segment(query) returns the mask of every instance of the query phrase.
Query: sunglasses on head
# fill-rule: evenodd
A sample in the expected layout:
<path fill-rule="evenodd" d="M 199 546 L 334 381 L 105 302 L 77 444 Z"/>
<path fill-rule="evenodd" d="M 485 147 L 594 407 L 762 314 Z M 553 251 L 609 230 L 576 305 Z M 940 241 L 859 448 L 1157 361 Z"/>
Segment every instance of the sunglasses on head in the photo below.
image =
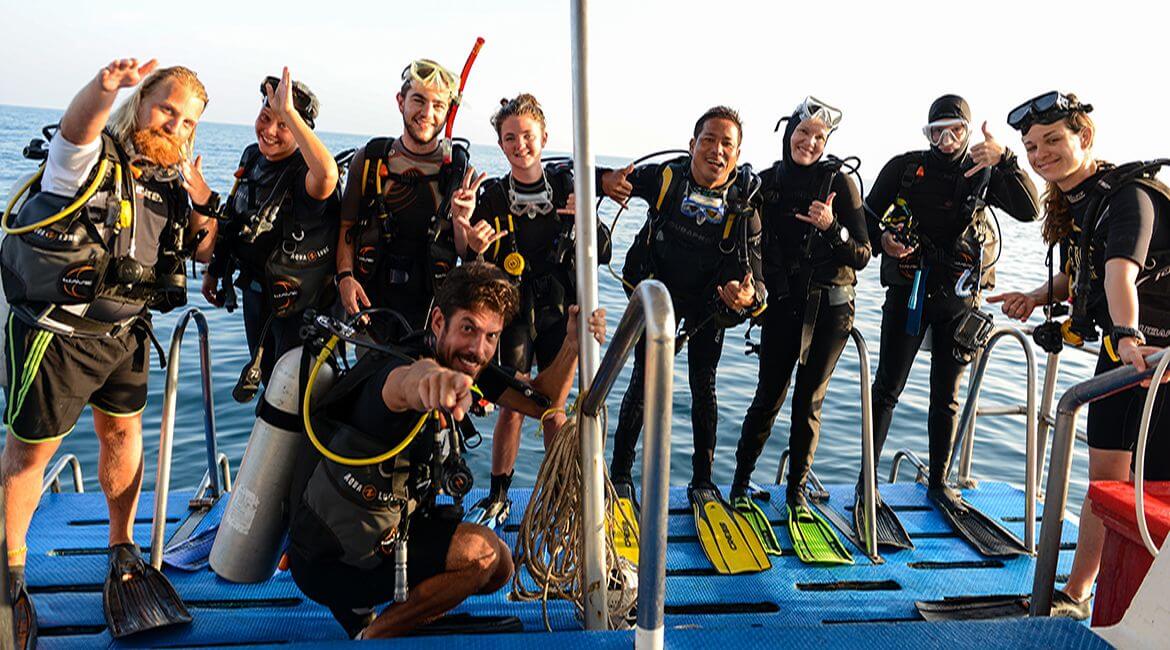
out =
<path fill-rule="evenodd" d="M 1010 127 L 1023 132 L 1027 131 L 1033 124 L 1040 123 L 1049 124 L 1075 113 L 1090 113 L 1093 109 L 1092 105 L 1082 103 L 1058 91 L 1051 91 L 1035 97 L 1021 104 L 1009 112 L 1007 121 Z"/>

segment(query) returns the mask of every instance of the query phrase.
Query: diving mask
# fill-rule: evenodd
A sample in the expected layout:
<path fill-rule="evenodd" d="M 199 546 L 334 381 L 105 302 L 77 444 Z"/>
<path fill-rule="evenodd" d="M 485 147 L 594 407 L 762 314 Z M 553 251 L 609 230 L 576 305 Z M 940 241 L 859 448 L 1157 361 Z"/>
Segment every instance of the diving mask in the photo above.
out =
<path fill-rule="evenodd" d="M 526 216 L 530 218 L 551 213 L 555 208 L 552 189 L 546 177 L 542 177 L 544 187 L 542 191 L 531 193 L 525 193 L 518 191 L 513 177 L 509 174 L 508 179 L 509 183 L 508 188 L 509 207 L 512 214 L 516 216 Z"/>
<path fill-rule="evenodd" d="M 1051 91 L 1024 102 L 1010 112 L 1007 119 L 1008 125 L 1015 129 L 1025 133 L 1034 123 L 1051 124 L 1076 112 L 1087 113 L 1092 112 L 1093 108 L 1091 104 L 1082 104 L 1074 98 L 1057 91 Z"/>
<path fill-rule="evenodd" d="M 452 102 L 459 102 L 458 86 L 459 80 L 454 74 L 433 60 L 427 59 L 419 59 L 414 61 L 402 71 L 402 81 L 413 80 L 424 86 L 448 91 Z"/>
<path fill-rule="evenodd" d="M 923 127 L 923 132 L 930 142 L 932 146 L 937 147 L 951 145 L 960 145 L 966 140 L 968 133 L 968 121 L 958 118 L 949 118 L 931 122 Z"/>
<path fill-rule="evenodd" d="M 842 111 L 810 95 L 806 97 L 803 101 L 797 108 L 796 112 L 799 116 L 801 122 L 810 119 L 818 119 L 826 125 L 832 130 L 837 128 L 843 116 Z"/>
<path fill-rule="evenodd" d="M 723 222 L 726 211 L 726 207 L 722 192 L 716 192 L 699 188 L 692 188 L 684 197 L 680 206 L 680 212 L 685 217 L 694 219 L 699 226 L 709 222 L 718 224 Z"/>

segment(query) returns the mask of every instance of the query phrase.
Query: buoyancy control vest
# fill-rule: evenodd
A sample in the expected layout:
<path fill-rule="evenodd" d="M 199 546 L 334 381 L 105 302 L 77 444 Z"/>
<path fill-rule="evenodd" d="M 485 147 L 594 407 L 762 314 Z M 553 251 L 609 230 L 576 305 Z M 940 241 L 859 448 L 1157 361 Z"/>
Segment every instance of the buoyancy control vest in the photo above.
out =
<path fill-rule="evenodd" d="M 275 317 L 287 317 L 310 308 L 322 309 L 334 301 L 336 291 L 332 278 L 334 273 L 339 222 L 340 199 L 337 191 L 327 199 L 322 213 L 299 214 L 294 199 L 294 183 L 303 182 L 307 166 L 298 150 L 270 176 L 257 177 L 258 165 L 263 157 L 255 143 L 244 150 L 225 209 L 225 229 L 221 236 L 226 249 L 218 252 L 209 267 L 210 274 L 220 277 L 231 273 L 233 266 L 240 268 L 240 285 L 255 281 L 261 282 Z"/>
<path fill-rule="evenodd" d="M 106 323 L 122 321 L 140 314 L 144 307 L 164 312 L 186 304 L 185 260 L 191 256 L 201 237 L 186 238 L 190 210 L 188 197 L 175 170 L 132 166 L 129 155 L 108 132 L 102 131 L 100 157 L 76 194 L 72 198 L 43 191 L 40 185 L 44 165 L 12 197 L 3 216 L 4 241 L 0 248 L 0 274 L 9 303 L 26 307 L 26 313 L 38 314 L 36 324 L 68 334 L 84 335 Z M 33 151 L 30 157 L 45 158 L 47 150 Z M 45 128 L 45 135 L 52 138 L 54 126 Z"/>
<path fill-rule="evenodd" d="M 637 235 L 627 255 L 622 275 L 628 290 L 649 276 L 664 281 L 681 312 L 703 312 L 711 302 L 715 286 L 743 277 L 753 267 L 751 258 L 753 247 L 758 251 L 759 235 L 748 231 L 761 181 L 748 164 L 741 165 L 723 191 L 722 202 L 726 209 L 722 216 L 712 218 L 701 213 L 696 217 L 683 216 L 681 208 L 692 187 L 689 156 L 683 156 L 660 165 L 660 183 L 655 202 L 650 203 L 646 222 Z M 762 311 L 767 302 L 758 294 L 756 311 Z"/>
<path fill-rule="evenodd" d="M 892 212 L 903 211 L 897 218 L 908 220 L 904 224 L 916 240 L 919 250 L 901 259 L 883 254 L 880 275 L 883 286 L 910 285 L 916 273 L 926 264 L 933 268 L 930 281 L 945 286 L 953 286 L 965 271 L 979 272 L 979 280 L 972 294 L 995 285 L 994 267 L 999 243 L 998 233 L 988 216 L 985 198 L 990 181 L 991 169 L 986 169 L 972 178 L 966 178 L 960 167 L 946 171 L 931 170 L 926 152 L 917 151 L 905 154 L 909 159 L 901 177 L 901 186 L 895 203 L 882 219 L 892 217 Z M 914 204 L 938 206 L 951 217 L 939 223 L 925 223 L 915 216 Z"/>
<path fill-rule="evenodd" d="M 369 140 L 364 149 L 364 160 L 361 178 L 361 203 L 356 225 L 346 233 L 354 249 L 354 276 L 377 305 L 381 294 L 389 290 L 416 295 L 434 294 L 456 262 L 453 228 L 449 215 L 451 198 L 461 183 L 469 162 L 467 142 L 453 140 L 451 160 L 442 164 L 433 174 L 406 174 L 396 171 L 393 157 L 400 154 L 394 147 L 395 138 L 380 137 Z M 387 183 L 403 186 L 406 191 L 416 191 L 420 185 L 434 184 L 438 203 L 424 229 L 407 229 L 391 208 L 385 192 Z"/>
<path fill-rule="evenodd" d="M 339 379 L 320 402 L 313 405 L 310 416 L 314 434 L 329 451 L 332 458 L 317 454 L 318 461 L 309 471 L 307 479 L 294 477 L 293 486 L 304 485 L 300 502 L 292 510 L 292 542 L 307 559 L 336 560 L 361 569 L 374 568 L 384 561 L 408 535 L 410 517 L 420 508 L 431 506 L 446 484 L 435 460 L 444 465 L 461 453 L 461 444 L 443 437 L 448 430 L 446 416 L 430 413 L 420 414 L 402 440 L 400 452 L 379 462 L 367 462 L 387 454 L 388 442 L 343 421 L 338 415 L 351 411 L 362 388 L 387 362 L 387 356 L 372 350 Z M 471 488 L 469 473 L 465 488 Z"/>
<path fill-rule="evenodd" d="M 1164 166 L 1170 166 L 1170 158 L 1145 162 L 1133 162 L 1110 168 L 1094 180 L 1088 190 L 1088 206 L 1066 269 L 1070 273 L 1072 292 L 1072 311 L 1069 328 L 1085 340 L 1097 340 L 1097 327 L 1108 327 L 1109 322 L 1104 285 L 1104 267 L 1097 268 L 1094 262 L 1095 235 L 1097 227 L 1106 216 L 1108 200 L 1126 185 L 1137 184 L 1147 189 L 1158 204 L 1157 216 L 1165 221 L 1170 214 L 1170 188 L 1155 178 L 1156 173 Z M 1139 309 L 1139 327 L 1151 345 L 1170 345 L 1170 249 L 1149 250 L 1136 281 Z M 1170 229 L 1169 222 L 1161 225 Z"/>
<path fill-rule="evenodd" d="M 507 231 L 507 235 L 498 240 L 484 252 L 484 258 L 502 268 L 519 288 L 521 297 L 519 317 L 531 327 L 533 336 L 546 325 L 562 318 L 568 305 L 576 303 L 575 240 L 575 220 L 573 216 L 558 214 L 558 209 L 574 190 L 573 163 L 557 161 L 545 164 L 543 180 L 546 188 L 539 198 L 542 211 L 523 205 L 525 197 L 517 195 L 511 175 L 490 179 L 481 187 L 476 212 L 485 211 L 496 232 Z M 609 228 L 599 220 L 597 227 L 598 264 L 608 264 L 612 256 L 612 238 Z M 528 212 L 517 215 L 513 207 L 527 208 Z"/>

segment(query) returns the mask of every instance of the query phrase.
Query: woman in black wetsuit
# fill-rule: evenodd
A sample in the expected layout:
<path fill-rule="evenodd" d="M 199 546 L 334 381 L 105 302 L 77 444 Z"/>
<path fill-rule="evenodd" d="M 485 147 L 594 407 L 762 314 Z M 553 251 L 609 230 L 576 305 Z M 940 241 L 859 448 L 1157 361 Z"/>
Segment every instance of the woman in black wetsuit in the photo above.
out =
<path fill-rule="evenodd" d="M 823 155 L 828 138 L 840 123 L 841 112 L 809 96 L 788 119 L 783 136 L 782 159 L 761 174 L 764 283 L 769 288 L 768 309 L 762 314 L 759 350 L 759 380 L 754 399 L 746 413 L 736 453 L 737 464 L 730 497 L 732 502 L 747 493 L 749 481 L 784 399 L 795 367 L 787 501 L 790 506 L 804 505 L 804 487 L 817 445 L 822 407 L 832 373 L 848 339 L 853 322 L 856 272 L 867 265 L 871 252 L 861 197 L 851 178 L 841 170 L 841 160 Z"/>
<path fill-rule="evenodd" d="M 499 137 L 498 144 L 511 165 L 510 173 L 482 184 L 473 216 L 457 224 L 462 235 L 456 240 L 463 258 L 481 258 L 502 268 L 520 289 L 520 311 L 501 333 L 498 348 L 498 363 L 527 377 L 534 364 L 542 369 L 551 364 L 564 342 L 568 307 L 576 303 L 575 254 L 572 163 L 566 160 L 542 164 L 541 156 L 547 137 L 545 117 L 539 102 L 531 94 L 522 94 L 503 102 L 491 121 Z M 492 439 L 491 493 L 468 512 L 469 521 L 494 527 L 506 519 L 511 506 L 507 494 L 520 442 L 524 414 L 504 408 L 500 409 Z M 608 229 L 598 228 L 599 263 L 608 263 L 610 251 Z M 555 432 L 566 419 L 563 413 L 551 413 L 544 424 L 546 433 Z M 591 320 L 604 322 L 604 309 L 597 309 Z"/>
<path fill-rule="evenodd" d="M 251 397 L 261 379 L 266 384 L 278 357 L 300 344 L 301 314 L 308 308 L 324 309 L 334 301 L 333 276 L 339 205 L 335 192 L 339 175 L 337 164 L 328 149 L 313 132 L 318 111 L 317 99 L 304 83 L 291 81 L 287 67 L 281 78 L 267 77 L 259 88 L 265 100 L 255 121 L 256 142 L 244 149 L 236 176 L 236 183 L 226 200 L 213 256 L 203 277 L 202 292 L 206 300 L 217 307 L 235 305 L 234 286 L 242 290 L 245 331 L 252 360 L 232 395 L 242 402 Z"/>
<path fill-rule="evenodd" d="M 1170 343 L 1170 281 L 1155 277 L 1170 267 L 1170 190 L 1151 177 L 1158 168 L 1134 178 L 1130 165 L 1116 167 L 1093 158 L 1092 149 L 1097 131 L 1088 113 L 1093 109 L 1073 96 L 1053 91 L 1029 100 L 1009 114 L 1009 124 L 1021 132 L 1030 165 L 1047 183 L 1043 236 L 1047 244 L 1059 247 L 1063 267 L 1051 275 L 1051 281 L 1028 293 L 1014 292 L 992 297 L 1009 317 L 1026 320 L 1035 308 L 1074 297 L 1069 338 L 1097 339 L 1097 330 L 1104 334 L 1095 374 L 1100 374 L 1125 364 L 1145 369 L 1145 357 Z M 1089 480 L 1131 480 L 1131 463 L 1147 389 L 1136 387 L 1090 404 L 1088 414 Z M 1089 601 L 1101 557 L 1104 529 L 1101 521 L 1086 504 L 1081 511 L 1076 553 L 1066 586 L 1054 594 L 1052 614 L 1084 619 L 1090 615 Z M 1146 479 L 1170 480 L 1170 415 L 1164 389 L 1158 397 L 1148 438 Z M 1104 180 L 1113 191 L 1101 193 L 1099 182 Z M 1091 208 L 1099 200 L 1099 210 Z"/>
<path fill-rule="evenodd" d="M 986 243 L 993 237 L 978 196 L 985 187 L 986 203 L 1000 208 L 1018 221 L 1034 221 L 1038 214 L 1037 191 L 1025 172 L 1018 167 L 1016 157 L 994 139 L 983 124 L 985 141 L 968 148 L 971 116 L 967 101 L 955 95 L 946 95 L 933 102 L 924 132 L 930 141 L 930 150 L 905 153 L 890 160 L 879 174 L 865 203 L 876 216 L 898 216 L 897 221 L 869 222 L 874 254 L 882 254 L 881 283 L 888 288 L 883 309 L 879 362 L 872 390 L 875 459 L 877 463 L 891 424 L 893 412 L 929 325 L 932 334 L 929 408 L 927 426 L 929 437 L 929 481 L 931 497 L 958 501 L 958 495 L 944 486 L 945 474 L 956 429 L 959 384 L 968 357 L 955 346 L 955 330 L 964 315 L 979 303 L 980 291 L 995 285 Z M 963 271 L 977 281 L 962 285 Z"/>

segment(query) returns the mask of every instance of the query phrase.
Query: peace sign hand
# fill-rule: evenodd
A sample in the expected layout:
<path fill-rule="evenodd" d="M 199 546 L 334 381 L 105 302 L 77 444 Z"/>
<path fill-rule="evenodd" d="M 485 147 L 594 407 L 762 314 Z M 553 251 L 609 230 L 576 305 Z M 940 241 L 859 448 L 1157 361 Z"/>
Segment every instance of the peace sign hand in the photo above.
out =
<path fill-rule="evenodd" d="M 469 166 L 459 187 L 453 192 L 451 200 L 451 216 L 453 220 L 469 219 L 475 208 L 477 192 L 481 185 L 486 179 L 486 172 L 476 177 L 474 167 Z"/>
<path fill-rule="evenodd" d="M 98 72 L 98 80 L 103 90 L 107 92 L 115 92 L 122 88 L 132 87 L 138 84 L 156 68 L 158 63 L 156 59 L 151 59 L 140 66 L 136 58 L 114 60 Z"/>
<path fill-rule="evenodd" d="M 832 224 L 835 219 L 832 206 L 836 193 L 832 191 L 824 202 L 818 201 L 813 201 L 808 211 L 808 215 L 797 213 L 794 215 L 796 219 L 812 225 L 821 231 L 827 230 Z"/>
<path fill-rule="evenodd" d="M 970 178 L 984 169 L 991 167 L 999 163 L 1005 154 L 1005 147 L 998 142 L 990 132 L 988 128 L 988 122 L 984 121 L 982 127 L 984 141 L 971 147 L 970 154 L 976 165 L 966 172 L 963 176 Z"/>

